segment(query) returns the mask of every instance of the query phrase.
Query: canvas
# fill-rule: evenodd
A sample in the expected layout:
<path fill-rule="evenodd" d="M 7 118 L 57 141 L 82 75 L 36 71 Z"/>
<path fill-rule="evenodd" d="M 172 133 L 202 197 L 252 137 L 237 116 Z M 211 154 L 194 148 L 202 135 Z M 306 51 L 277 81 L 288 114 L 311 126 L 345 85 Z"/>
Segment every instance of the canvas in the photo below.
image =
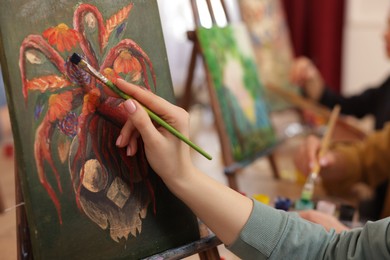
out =
<path fill-rule="evenodd" d="M 260 79 L 265 85 L 271 84 L 274 86 L 298 93 L 298 88 L 291 83 L 289 77 L 290 69 L 293 59 L 293 52 L 284 12 L 280 0 L 239 0 L 239 4 L 241 16 L 247 27 L 249 32 L 255 55 Z M 266 88 L 267 99 L 271 110 L 279 110 L 290 106 Z"/>
<path fill-rule="evenodd" d="M 132 0 L 109 1 L 97 0 L 86 4 L 76 0 L 0 0 L 0 45 L 1 61 L 9 106 L 17 156 L 17 168 L 20 173 L 33 249 L 34 259 L 139 259 L 196 240 L 199 236 L 197 219 L 187 207 L 169 192 L 161 180 L 148 165 L 140 138 L 137 156 L 127 157 L 125 149 L 116 148 L 115 142 L 126 119 L 126 113 L 121 105 L 122 100 L 108 97 L 99 82 L 69 62 L 68 57 L 77 52 L 110 79 L 121 77 L 154 92 L 173 103 L 174 97 L 157 5 L 156 1 Z"/>
<path fill-rule="evenodd" d="M 202 28 L 197 28 L 197 34 L 200 44 L 203 56 L 207 66 L 207 72 L 209 73 L 216 96 L 216 100 L 211 102 L 218 102 L 220 113 L 216 111 L 215 115 L 223 118 L 223 132 L 227 134 L 230 144 L 230 151 L 233 157 L 236 162 L 247 160 L 254 157 L 254 156 L 275 143 L 275 135 L 274 130 L 270 122 L 268 112 L 264 98 L 263 86 L 258 77 L 257 72 L 257 68 L 247 30 L 243 24 L 236 24 L 221 28 L 215 26 L 210 29 Z"/>

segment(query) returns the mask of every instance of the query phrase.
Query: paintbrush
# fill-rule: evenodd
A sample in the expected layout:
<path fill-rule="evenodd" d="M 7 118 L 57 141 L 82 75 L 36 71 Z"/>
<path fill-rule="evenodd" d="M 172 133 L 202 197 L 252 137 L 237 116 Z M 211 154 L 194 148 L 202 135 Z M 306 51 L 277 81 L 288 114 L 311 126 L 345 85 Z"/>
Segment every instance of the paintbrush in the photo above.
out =
<path fill-rule="evenodd" d="M 320 164 L 318 160 L 324 156 L 327 152 L 329 147 L 330 139 L 332 135 L 334 127 L 340 112 L 340 106 L 336 105 L 333 109 L 330 116 L 325 134 L 321 141 L 320 149 L 316 160 L 310 174 L 307 178 L 303 188 L 301 196 L 301 200 L 307 201 L 311 201 L 314 191 L 315 181 L 317 178 L 321 168 Z"/>
<path fill-rule="evenodd" d="M 112 82 L 94 68 L 86 61 L 82 57 L 76 53 L 72 53 L 74 54 L 70 57 L 70 61 L 103 83 L 119 96 L 126 100 L 132 98 L 132 97 L 128 95 L 123 92 Z M 152 120 L 153 120 L 166 129 L 175 136 L 177 137 L 194 149 L 208 159 L 211 160 L 212 158 L 211 156 L 198 146 L 192 142 L 186 137 L 176 129 L 165 121 L 160 117 L 152 111 L 143 105 L 142 105 L 145 110 Z"/>

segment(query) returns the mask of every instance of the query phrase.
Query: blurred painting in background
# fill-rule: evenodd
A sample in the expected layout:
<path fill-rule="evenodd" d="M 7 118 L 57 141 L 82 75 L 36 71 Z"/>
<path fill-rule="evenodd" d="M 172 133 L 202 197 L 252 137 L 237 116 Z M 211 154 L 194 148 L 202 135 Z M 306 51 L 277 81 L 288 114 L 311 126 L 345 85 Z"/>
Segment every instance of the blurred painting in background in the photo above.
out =
<path fill-rule="evenodd" d="M 247 30 L 243 24 L 236 23 L 222 28 L 215 26 L 209 29 L 203 28 L 197 28 L 197 34 L 201 48 L 207 67 L 207 72 L 210 76 L 212 87 L 215 91 L 216 101 L 219 105 L 219 111 L 214 111 L 215 116 L 223 119 L 223 128 L 229 139 L 231 152 L 235 161 L 241 161 L 248 160 L 275 143 L 275 135 L 269 119 L 268 110 L 266 106 L 263 86 L 257 75 L 257 68 L 255 60 Z"/>
<path fill-rule="evenodd" d="M 281 4 L 280 0 L 238 0 L 242 19 L 248 28 L 258 67 L 259 76 L 264 86 L 271 85 L 293 91 L 297 93 L 298 89 L 290 83 L 289 77 L 289 73 L 293 58 L 293 51 L 288 28 L 283 8 Z M 267 102 L 271 110 L 279 110 L 288 107 L 288 104 L 266 89 L 267 97 Z"/>

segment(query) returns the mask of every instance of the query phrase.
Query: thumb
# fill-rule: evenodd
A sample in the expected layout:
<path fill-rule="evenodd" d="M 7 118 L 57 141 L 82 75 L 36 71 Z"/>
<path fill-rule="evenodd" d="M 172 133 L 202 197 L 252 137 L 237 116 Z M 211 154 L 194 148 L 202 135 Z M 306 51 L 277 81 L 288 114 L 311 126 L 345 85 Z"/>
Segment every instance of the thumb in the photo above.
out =
<path fill-rule="evenodd" d="M 145 144 L 150 144 L 157 141 L 157 140 L 160 135 L 159 131 L 155 127 L 152 122 L 151 119 L 145 110 L 142 105 L 133 99 L 128 99 L 123 103 L 126 110 L 128 112 L 129 118 L 142 137 Z"/>

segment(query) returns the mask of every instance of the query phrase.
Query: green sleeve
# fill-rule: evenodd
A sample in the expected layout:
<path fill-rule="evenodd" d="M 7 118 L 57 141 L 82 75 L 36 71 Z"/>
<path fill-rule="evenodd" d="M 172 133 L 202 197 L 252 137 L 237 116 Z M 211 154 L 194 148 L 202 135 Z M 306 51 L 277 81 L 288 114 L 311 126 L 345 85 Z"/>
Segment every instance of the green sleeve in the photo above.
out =
<path fill-rule="evenodd" d="M 307 221 L 301 218 L 296 214 L 277 210 L 255 201 L 253 210 L 238 239 L 227 248 L 242 259 L 390 259 L 390 232 L 389 227 L 390 217 L 380 221 L 367 223 L 363 228 L 356 229 L 338 234 L 333 231 L 328 232 L 321 226 Z"/>

